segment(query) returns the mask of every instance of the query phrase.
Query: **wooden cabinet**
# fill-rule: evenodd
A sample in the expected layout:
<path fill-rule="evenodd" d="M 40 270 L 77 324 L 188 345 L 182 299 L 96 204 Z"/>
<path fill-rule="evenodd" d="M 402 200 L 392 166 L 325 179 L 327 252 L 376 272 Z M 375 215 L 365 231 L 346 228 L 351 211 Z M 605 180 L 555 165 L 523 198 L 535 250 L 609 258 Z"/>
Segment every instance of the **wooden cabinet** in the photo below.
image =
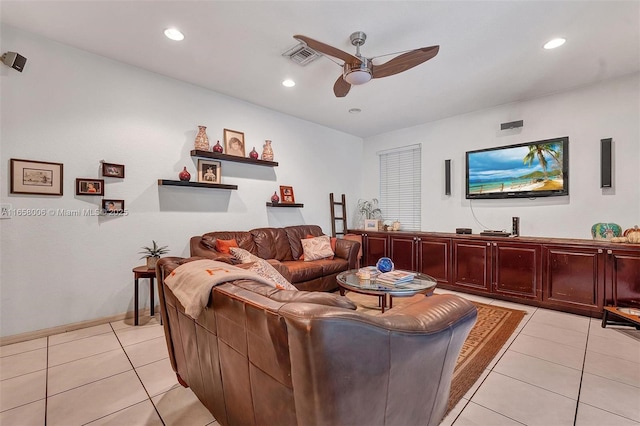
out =
<path fill-rule="evenodd" d="M 389 255 L 397 269 L 407 270 L 420 272 L 432 276 L 440 283 L 449 283 L 451 279 L 450 266 L 451 265 L 450 256 L 451 239 L 447 238 L 441 238 L 424 235 L 419 236 L 407 235 L 390 235 L 389 240 L 390 251 Z"/>
<path fill-rule="evenodd" d="M 542 259 L 541 255 L 542 247 L 538 244 L 529 244 L 517 243 L 509 241 L 499 242 L 493 241 L 491 245 L 492 251 L 492 279 L 493 293 L 508 296 L 538 300 L 542 300 Z"/>
<path fill-rule="evenodd" d="M 491 280 L 491 243 L 480 240 L 454 240 L 452 249 L 453 253 L 453 286 L 460 287 L 485 292 L 490 292 L 491 288 L 490 284 Z"/>
<path fill-rule="evenodd" d="M 603 250 L 602 256 L 605 256 L 605 293 L 604 297 L 606 305 L 610 305 L 640 307 L 640 250 L 627 249 L 623 247 Z"/>
<path fill-rule="evenodd" d="M 375 265 L 379 258 L 388 256 L 388 235 L 366 232 L 361 234 L 363 245 L 363 259 L 362 261 L 364 266 Z"/>

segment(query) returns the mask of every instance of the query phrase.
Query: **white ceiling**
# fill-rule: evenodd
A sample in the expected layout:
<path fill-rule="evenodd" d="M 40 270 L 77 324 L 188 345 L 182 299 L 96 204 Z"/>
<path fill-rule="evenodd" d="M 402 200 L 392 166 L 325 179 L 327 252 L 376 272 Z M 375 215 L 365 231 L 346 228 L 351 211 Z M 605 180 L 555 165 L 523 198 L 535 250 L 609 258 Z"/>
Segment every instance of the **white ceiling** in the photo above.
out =
<path fill-rule="evenodd" d="M 1 22 L 104 56 L 351 134 L 365 137 L 497 105 L 536 97 L 640 71 L 640 1 L 634 1 L 284 1 L 1 1 L 0 18 Z M 302 34 L 351 53 L 355 52 L 348 39 L 353 31 L 363 31 L 369 36 L 361 51 L 366 58 L 425 46 L 440 45 L 440 52 L 434 59 L 405 72 L 353 87 L 345 98 L 335 98 L 332 88 L 342 68 L 324 56 L 302 68 L 281 54 L 297 44 L 292 35 Z M 164 38 L 163 29 L 173 26 L 179 28 L 187 37 L 181 43 Z M 542 49 L 542 44 L 557 35 L 569 40 L 563 47 L 549 51 Z M 297 84 L 293 89 L 283 88 L 281 80 L 292 77 Z M 361 108 L 361 114 L 349 114 L 349 108 Z"/>

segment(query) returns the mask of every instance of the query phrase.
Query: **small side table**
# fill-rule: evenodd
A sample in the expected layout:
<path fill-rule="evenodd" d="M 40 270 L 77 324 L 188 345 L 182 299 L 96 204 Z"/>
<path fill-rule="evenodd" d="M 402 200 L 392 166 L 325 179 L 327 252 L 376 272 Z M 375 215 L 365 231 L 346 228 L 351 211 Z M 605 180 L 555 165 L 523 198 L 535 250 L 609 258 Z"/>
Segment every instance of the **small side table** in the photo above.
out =
<path fill-rule="evenodd" d="M 133 268 L 135 286 L 134 289 L 134 325 L 139 325 L 138 304 L 138 286 L 140 278 L 149 278 L 150 294 L 150 315 L 154 317 L 155 313 L 154 289 L 155 285 L 154 280 L 156 276 L 156 272 L 155 269 L 148 269 L 146 265 L 144 266 L 140 266 Z"/>

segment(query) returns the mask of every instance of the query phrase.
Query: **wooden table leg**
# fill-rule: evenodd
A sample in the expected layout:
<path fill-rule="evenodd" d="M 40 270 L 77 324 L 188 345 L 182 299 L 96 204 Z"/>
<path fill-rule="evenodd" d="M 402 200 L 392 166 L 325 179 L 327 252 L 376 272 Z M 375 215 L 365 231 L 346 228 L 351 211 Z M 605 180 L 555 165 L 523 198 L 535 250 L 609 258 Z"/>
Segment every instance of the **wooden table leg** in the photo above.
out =
<path fill-rule="evenodd" d="M 138 288 L 139 280 L 137 276 L 135 278 L 134 299 L 134 324 L 136 327 L 139 323 L 138 316 Z"/>
<path fill-rule="evenodd" d="M 155 313 L 154 311 L 155 309 L 154 290 L 155 285 L 154 284 L 154 278 L 150 276 L 149 280 L 150 286 L 150 315 L 154 317 Z"/>

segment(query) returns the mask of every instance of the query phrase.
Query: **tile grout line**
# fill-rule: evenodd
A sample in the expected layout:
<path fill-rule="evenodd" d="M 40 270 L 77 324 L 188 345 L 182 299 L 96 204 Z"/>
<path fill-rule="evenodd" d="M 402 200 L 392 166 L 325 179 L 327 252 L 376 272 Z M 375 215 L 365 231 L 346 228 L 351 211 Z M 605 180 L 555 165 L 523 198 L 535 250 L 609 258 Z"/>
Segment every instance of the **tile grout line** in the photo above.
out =
<path fill-rule="evenodd" d="M 587 337 L 585 344 L 583 359 L 579 385 L 574 415 L 574 419 L 573 426 L 576 426 L 577 418 L 580 402 L 580 397 L 581 391 L 584 375 L 584 368 L 585 370 L 587 351 L 589 338 L 591 330 L 591 320 L 589 322 Z"/>
<path fill-rule="evenodd" d="M 44 426 L 48 425 L 47 424 L 48 402 L 48 390 L 49 368 L 49 336 L 47 336 L 46 341 L 46 360 L 45 383 L 45 399 Z"/>
<path fill-rule="evenodd" d="M 144 391 L 147 396 L 149 401 L 152 405 L 162 424 L 166 426 L 165 422 L 153 401 L 149 393 L 141 379 L 127 352 L 121 342 L 111 323 L 109 323 L 115 336 L 130 364 Z"/>

